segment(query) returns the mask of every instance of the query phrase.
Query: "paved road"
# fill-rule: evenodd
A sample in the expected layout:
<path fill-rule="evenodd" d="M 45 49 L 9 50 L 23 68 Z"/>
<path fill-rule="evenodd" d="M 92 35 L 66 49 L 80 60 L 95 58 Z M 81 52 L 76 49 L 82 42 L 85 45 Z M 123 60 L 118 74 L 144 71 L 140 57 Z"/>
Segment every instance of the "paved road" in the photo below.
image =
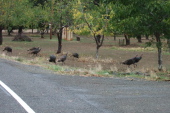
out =
<path fill-rule="evenodd" d="M 51 72 L 40 68 L 40 67 L 24 65 L 18 63 L 0 59 L 0 80 L 8 86 L 12 90 L 33 110 L 37 113 L 170 113 L 170 82 L 160 82 L 139 80 L 129 81 L 131 80 L 120 78 L 110 78 L 88 77 L 75 76 L 57 75 Z M 6 90 L 1 84 L 0 87 L 0 113 L 26 113 L 26 111 Z"/>

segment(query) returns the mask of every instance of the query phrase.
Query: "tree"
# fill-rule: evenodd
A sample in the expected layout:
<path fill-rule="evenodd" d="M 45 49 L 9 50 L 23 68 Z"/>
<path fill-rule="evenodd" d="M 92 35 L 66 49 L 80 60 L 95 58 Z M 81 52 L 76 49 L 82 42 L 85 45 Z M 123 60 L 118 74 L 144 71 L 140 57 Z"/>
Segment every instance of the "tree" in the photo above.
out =
<path fill-rule="evenodd" d="M 15 36 L 15 38 L 19 39 L 19 40 L 21 39 L 22 41 L 22 35 L 21 35 L 23 31 L 22 32 L 23 28 L 28 28 L 32 23 L 32 18 L 35 16 L 33 12 L 32 7 L 33 4 L 31 3 L 27 0 L 23 0 L 21 1 L 16 1 L 16 6 L 13 8 L 14 12 L 12 16 L 13 16 L 13 26 L 17 26 L 18 28 L 18 35 Z"/>
<path fill-rule="evenodd" d="M 32 22 L 32 26 L 39 29 L 41 34 L 41 38 L 44 38 L 44 34 L 45 28 L 46 30 L 48 26 L 49 28 L 50 14 L 50 9 L 47 4 L 42 5 L 44 6 L 40 5 L 36 6 L 33 7 L 34 16 L 31 21 Z"/>
<path fill-rule="evenodd" d="M 2 31 L 3 29 L 9 25 L 12 21 L 12 17 L 13 11 L 11 10 L 11 6 L 12 8 L 15 4 L 15 0 L 14 1 L 8 0 L 3 1 L 1 0 L 0 3 L 0 44 L 1 46 L 3 42 Z"/>
<path fill-rule="evenodd" d="M 95 3 L 90 1 L 77 0 L 75 4 L 76 4 L 74 9 L 73 10 L 74 13 L 73 18 L 75 23 L 73 24 L 77 27 L 74 28 L 79 29 L 75 31 L 79 31 L 80 34 L 87 33 L 91 33 L 96 43 L 96 58 L 98 58 L 98 55 L 99 49 L 102 45 L 104 40 L 104 35 L 107 31 L 107 24 L 109 20 L 109 12 L 110 14 L 109 8 L 109 4 L 104 4 L 104 3 L 100 1 L 100 2 L 95 1 Z M 85 23 L 87 24 L 84 24 Z"/>
<path fill-rule="evenodd" d="M 73 3 L 72 5 L 72 0 L 51 0 L 47 2 L 47 5 L 50 9 L 49 14 L 50 12 L 50 16 L 49 21 L 51 25 L 52 29 L 50 30 L 58 29 L 57 33 L 58 43 L 58 49 L 56 53 L 59 54 L 57 53 L 61 53 L 62 47 L 62 33 L 63 27 L 67 27 L 71 25 L 72 19 L 72 13 L 71 11 L 72 7 Z"/>
<path fill-rule="evenodd" d="M 150 33 L 150 34 L 154 34 L 156 38 L 156 42 L 157 42 L 156 44 L 158 52 L 158 70 L 160 70 L 161 71 L 163 66 L 162 65 L 162 45 L 161 38 L 163 37 L 160 37 L 164 34 L 168 35 L 167 32 L 168 30 L 169 32 L 170 24 L 170 23 L 167 23 L 168 19 L 169 21 L 170 15 L 170 8 L 169 10 L 170 2 L 168 1 L 164 1 L 154 0 L 152 1 L 151 1 L 147 4 L 146 11 L 144 14 L 145 14 L 144 18 L 147 19 L 147 25 L 149 29 Z"/>
<path fill-rule="evenodd" d="M 164 34 L 168 35 L 167 32 L 169 32 L 170 23 L 168 23 L 170 16 L 170 11 L 169 7 L 170 5 L 170 1 L 168 0 L 163 1 L 161 0 L 133 0 L 135 1 L 129 0 L 118 0 L 120 1 L 115 1 L 114 0 L 115 4 L 113 8 L 115 12 L 115 15 L 114 22 L 116 19 L 117 23 L 117 29 L 122 32 L 133 35 L 150 34 L 154 34 L 156 38 L 157 44 L 156 44 L 158 51 L 158 68 L 161 72 L 162 68 L 162 47 L 161 36 Z"/>

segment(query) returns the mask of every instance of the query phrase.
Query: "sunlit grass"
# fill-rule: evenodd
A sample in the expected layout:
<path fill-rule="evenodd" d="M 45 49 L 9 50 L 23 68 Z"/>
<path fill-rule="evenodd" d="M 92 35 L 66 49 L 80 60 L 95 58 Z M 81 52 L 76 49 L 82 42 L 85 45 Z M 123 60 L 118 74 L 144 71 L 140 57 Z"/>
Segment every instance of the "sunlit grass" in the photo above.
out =
<path fill-rule="evenodd" d="M 127 47 L 122 47 L 112 46 L 111 49 L 117 50 L 130 51 L 157 51 L 157 49 L 152 47 L 145 47 L 147 48 L 143 47 L 131 47 L 127 48 L 129 47 L 125 48 Z"/>

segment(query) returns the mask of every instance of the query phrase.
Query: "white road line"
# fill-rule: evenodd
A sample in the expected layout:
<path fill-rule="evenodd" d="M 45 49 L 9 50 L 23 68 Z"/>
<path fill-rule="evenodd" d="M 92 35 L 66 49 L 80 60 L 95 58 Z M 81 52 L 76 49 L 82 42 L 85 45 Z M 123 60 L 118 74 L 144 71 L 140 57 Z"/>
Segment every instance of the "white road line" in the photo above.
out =
<path fill-rule="evenodd" d="M 29 113 L 35 113 L 22 99 L 13 91 L 6 85 L 1 81 L 0 80 L 0 85 L 9 93 L 16 99 L 25 110 Z"/>

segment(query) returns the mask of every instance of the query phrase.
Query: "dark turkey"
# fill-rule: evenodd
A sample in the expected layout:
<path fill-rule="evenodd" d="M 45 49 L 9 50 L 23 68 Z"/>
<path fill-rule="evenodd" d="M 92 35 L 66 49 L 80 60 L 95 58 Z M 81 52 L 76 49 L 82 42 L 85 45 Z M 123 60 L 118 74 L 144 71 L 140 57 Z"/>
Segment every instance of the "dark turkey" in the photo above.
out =
<path fill-rule="evenodd" d="M 142 58 L 143 54 L 139 57 L 135 57 L 135 63 L 138 63 Z"/>
<path fill-rule="evenodd" d="M 73 53 L 72 56 L 76 58 L 79 58 L 79 54 L 77 53 Z"/>
<path fill-rule="evenodd" d="M 41 51 L 41 47 L 40 49 L 39 47 L 35 49 L 30 52 L 30 54 L 36 55 L 37 57 L 37 54 Z"/>
<path fill-rule="evenodd" d="M 61 57 L 58 61 L 59 62 L 65 63 L 66 58 L 67 60 L 67 54 L 69 53 L 66 54 L 62 56 Z"/>
<path fill-rule="evenodd" d="M 135 65 L 135 60 L 138 55 L 135 56 L 135 57 L 127 60 L 123 62 L 122 63 L 122 64 L 127 65 L 128 65 L 128 67 L 133 64 L 135 67 L 136 63 Z"/>
<path fill-rule="evenodd" d="M 12 48 L 7 46 L 7 47 L 4 48 L 3 51 L 8 51 L 6 52 L 12 53 Z"/>
<path fill-rule="evenodd" d="M 135 61 L 135 65 L 137 68 L 137 64 L 142 58 L 143 54 L 140 54 L 142 55 L 138 57 L 137 55 L 134 59 Z"/>
<path fill-rule="evenodd" d="M 52 55 L 50 55 L 49 62 L 57 63 L 56 62 L 56 56 Z"/>
<path fill-rule="evenodd" d="M 32 51 L 36 49 L 37 49 L 37 47 L 33 47 L 27 50 L 28 51 Z"/>

